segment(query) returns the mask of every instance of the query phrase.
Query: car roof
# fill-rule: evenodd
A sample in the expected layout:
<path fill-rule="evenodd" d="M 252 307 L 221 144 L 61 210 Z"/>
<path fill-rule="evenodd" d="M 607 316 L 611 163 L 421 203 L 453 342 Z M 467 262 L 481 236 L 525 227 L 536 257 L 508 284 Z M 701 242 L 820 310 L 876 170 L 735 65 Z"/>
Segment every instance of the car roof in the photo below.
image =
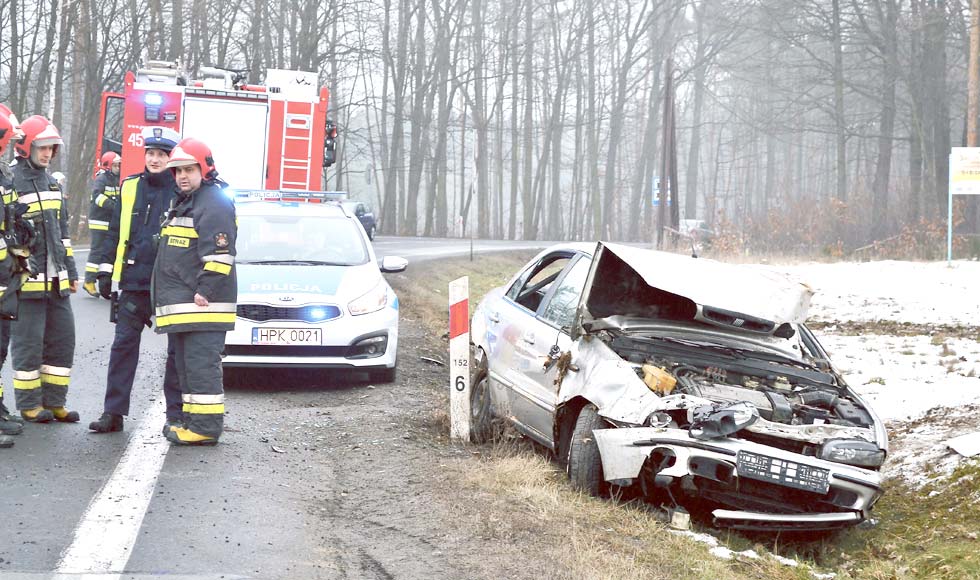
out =
<path fill-rule="evenodd" d="M 336 202 L 313 203 L 302 201 L 263 201 L 236 202 L 236 211 L 238 215 L 272 215 L 291 216 L 296 215 L 328 217 L 352 217 Z"/>

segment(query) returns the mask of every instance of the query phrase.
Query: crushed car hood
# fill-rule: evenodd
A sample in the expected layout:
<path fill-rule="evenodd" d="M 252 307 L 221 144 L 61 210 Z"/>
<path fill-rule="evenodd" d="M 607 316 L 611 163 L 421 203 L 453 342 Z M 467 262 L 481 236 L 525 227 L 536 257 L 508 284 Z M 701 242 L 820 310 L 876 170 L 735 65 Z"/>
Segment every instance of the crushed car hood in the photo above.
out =
<path fill-rule="evenodd" d="M 692 320 L 740 331 L 769 335 L 777 333 L 783 323 L 799 323 L 805 321 L 813 291 L 810 287 L 780 274 L 754 266 L 729 264 L 664 252 L 600 242 L 597 246 L 572 329 L 573 339 L 586 333 L 590 321 L 616 315 L 681 321 Z"/>

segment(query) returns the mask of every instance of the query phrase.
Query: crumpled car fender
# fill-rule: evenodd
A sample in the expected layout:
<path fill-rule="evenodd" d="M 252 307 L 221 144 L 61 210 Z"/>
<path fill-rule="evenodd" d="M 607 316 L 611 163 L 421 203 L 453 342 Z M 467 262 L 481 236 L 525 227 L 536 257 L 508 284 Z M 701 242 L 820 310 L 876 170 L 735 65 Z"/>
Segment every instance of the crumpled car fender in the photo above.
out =
<path fill-rule="evenodd" d="M 595 404 L 600 415 L 618 425 L 643 425 L 651 414 L 658 411 L 689 408 L 713 404 L 710 400 L 695 396 L 679 394 L 662 397 L 652 392 L 639 378 L 631 365 L 622 359 L 602 341 L 591 337 L 585 337 L 573 343 L 571 350 L 571 361 L 575 368 L 570 368 L 559 379 L 558 407 L 577 397 L 582 397 Z"/>

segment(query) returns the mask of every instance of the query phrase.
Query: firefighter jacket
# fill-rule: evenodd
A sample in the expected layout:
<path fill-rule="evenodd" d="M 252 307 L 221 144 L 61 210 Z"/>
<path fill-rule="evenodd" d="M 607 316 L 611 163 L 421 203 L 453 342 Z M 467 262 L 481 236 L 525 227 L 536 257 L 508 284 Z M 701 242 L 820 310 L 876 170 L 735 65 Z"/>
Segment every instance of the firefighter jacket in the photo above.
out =
<path fill-rule="evenodd" d="M 0 226 L 0 319 L 15 319 L 18 311 L 17 293 L 27 276 L 26 272 L 28 251 L 22 244 L 26 236 L 18 221 L 25 208 L 17 203 L 16 193 L 13 189 L 12 176 L 5 164 L 0 164 Z"/>
<path fill-rule="evenodd" d="M 119 187 L 119 177 L 110 171 L 104 170 L 98 174 L 94 181 L 88 218 L 89 230 L 108 230 L 114 207 L 118 205 Z"/>
<path fill-rule="evenodd" d="M 159 173 L 144 172 L 129 177 L 123 181 L 117 203 L 113 209 L 106 235 L 99 248 L 92 248 L 97 253 L 90 260 L 99 264 L 99 274 L 111 274 L 121 290 L 149 291 L 157 250 L 156 240 L 161 228 L 161 223 L 176 196 L 176 188 L 173 174 L 169 169 Z"/>
<path fill-rule="evenodd" d="M 168 333 L 200 331 L 228 331 L 234 328 L 236 316 L 237 282 L 235 264 L 237 228 L 234 205 L 221 188 L 212 183 L 205 183 L 196 191 L 188 195 L 178 194 L 174 207 L 163 224 L 153 275 L 153 288 L 157 333 Z M 194 301 L 195 292 L 210 301 L 208 306 L 197 306 Z"/>
<path fill-rule="evenodd" d="M 13 170 L 13 186 L 18 195 L 18 202 L 28 207 L 24 217 L 32 223 L 36 234 L 29 246 L 30 255 L 29 262 L 33 275 L 23 283 L 20 293 L 20 299 L 39 299 L 44 297 L 46 292 L 54 290 L 64 297 L 70 295 L 70 282 L 78 279 L 68 227 L 68 208 L 57 181 L 42 168 L 35 168 L 26 158 L 18 158 Z"/>

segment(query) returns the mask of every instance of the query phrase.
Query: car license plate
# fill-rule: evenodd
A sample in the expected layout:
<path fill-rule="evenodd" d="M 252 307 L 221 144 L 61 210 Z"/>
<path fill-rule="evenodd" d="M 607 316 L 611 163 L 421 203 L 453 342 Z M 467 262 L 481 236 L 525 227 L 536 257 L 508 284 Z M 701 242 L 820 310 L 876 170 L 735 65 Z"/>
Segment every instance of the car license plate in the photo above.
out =
<path fill-rule="evenodd" d="M 792 461 L 757 454 L 743 451 L 739 451 L 737 455 L 737 469 L 739 476 L 770 482 L 803 490 L 824 494 L 829 490 L 829 470 L 811 466 Z"/>
<path fill-rule="evenodd" d="M 252 345 L 315 345 L 319 346 L 321 343 L 321 329 L 317 328 L 310 329 L 292 328 L 254 327 L 252 330 Z"/>

